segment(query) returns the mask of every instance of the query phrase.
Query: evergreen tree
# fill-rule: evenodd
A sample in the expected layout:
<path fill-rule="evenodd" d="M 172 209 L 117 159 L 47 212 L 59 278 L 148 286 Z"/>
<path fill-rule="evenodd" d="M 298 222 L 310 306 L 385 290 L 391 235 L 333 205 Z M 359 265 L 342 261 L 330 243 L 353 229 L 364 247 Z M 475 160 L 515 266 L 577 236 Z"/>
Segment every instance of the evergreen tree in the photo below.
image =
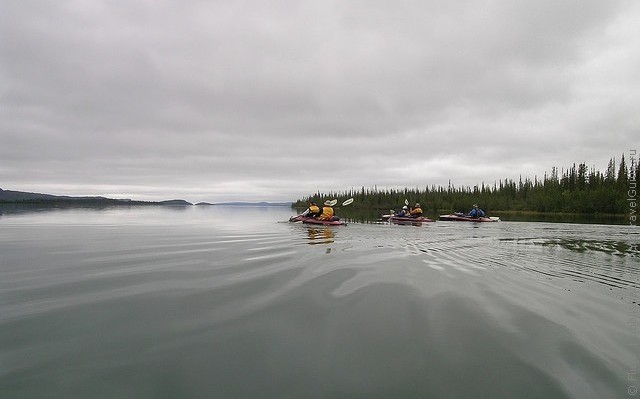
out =
<path fill-rule="evenodd" d="M 624 154 L 623 153 L 621 160 L 618 172 L 618 176 L 617 183 L 620 189 L 626 190 L 628 182 L 628 170 L 626 165 L 625 160 Z"/>

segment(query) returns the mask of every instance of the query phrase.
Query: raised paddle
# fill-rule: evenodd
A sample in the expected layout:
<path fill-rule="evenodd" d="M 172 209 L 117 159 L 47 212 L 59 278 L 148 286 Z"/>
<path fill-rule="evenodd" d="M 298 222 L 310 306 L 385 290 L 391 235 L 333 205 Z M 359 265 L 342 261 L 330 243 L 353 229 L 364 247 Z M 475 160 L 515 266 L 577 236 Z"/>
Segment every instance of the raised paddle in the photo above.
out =
<path fill-rule="evenodd" d="M 346 206 L 352 203 L 353 203 L 354 199 L 355 198 L 350 198 L 346 200 L 342 203 L 342 206 Z"/>

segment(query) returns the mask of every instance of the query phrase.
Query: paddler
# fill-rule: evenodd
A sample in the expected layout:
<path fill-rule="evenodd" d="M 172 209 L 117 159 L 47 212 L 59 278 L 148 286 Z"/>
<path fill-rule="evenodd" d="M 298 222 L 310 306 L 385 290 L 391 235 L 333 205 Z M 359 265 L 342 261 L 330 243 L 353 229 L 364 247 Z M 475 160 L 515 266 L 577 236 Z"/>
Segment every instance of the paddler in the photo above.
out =
<path fill-rule="evenodd" d="M 479 208 L 477 204 L 473 204 L 473 209 L 466 215 L 473 218 L 478 218 L 483 217 L 485 216 L 485 212 L 481 209 Z"/>
<path fill-rule="evenodd" d="M 401 217 L 409 217 L 410 215 L 407 205 L 403 206 L 401 211 L 397 212 L 399 213 L 394 216 Z"/>
<path fill-rule="evenodd" d="M 317 219 L 329 221 L 334 220 L 334 211 L 332 205 L 332 201 L 328 200 L 324 202 L 324 205 L 322 209 L 322 214 Z"/>
<path fill-rule="evenodd" d="M 411 209 L 410 213 L 410 217 L 417 218 L 422 216 L 423 212 L 421 208 L 419 203 L 416 203 L 414 207 Z"/>
<path fill-rule="evenodd" d="M 310 201 L 309 203 L 309 207 L 302 214 L 302 216 L 307 217 L 311 217 L 315 218 L 319 216 L 321 214 L 320 209 L 314 201 Z"/>

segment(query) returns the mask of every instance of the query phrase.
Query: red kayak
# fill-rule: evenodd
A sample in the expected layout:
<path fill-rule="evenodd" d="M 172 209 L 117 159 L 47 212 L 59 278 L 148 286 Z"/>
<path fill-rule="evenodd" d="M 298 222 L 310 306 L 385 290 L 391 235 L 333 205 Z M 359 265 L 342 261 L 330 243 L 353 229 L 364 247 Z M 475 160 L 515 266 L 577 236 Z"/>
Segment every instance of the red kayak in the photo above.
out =
<path fill-rule="evenodd" d="M 425 223 L 430 222 L 434 222 L 436 221 L 425 217 L 402 217 L 393 215 L 388 218 L 389 223 L 404 224 Z"/>
<path fill-rule="evenodd" d="M 455 214 L 440 215 L 440 220 L 447 221 L 458 221 L 481 222 L 497 222 L 501 220 L 497 217 L 481 217 L 477 218 L 471 217 L 461 213 L 453 213 Z"/>
<path fill-rule="evenodd" d="M 333 225 L 337 226 L 342 225 L 346 225 L 346 223 L 342 221 L 338 220 L 321 220 L 316 218 L 310 217 L 305 217 L 301 215 L 293 216 L 288 220 L 291 222 L 301 222 L 306 224 L 327 225 Z"/>

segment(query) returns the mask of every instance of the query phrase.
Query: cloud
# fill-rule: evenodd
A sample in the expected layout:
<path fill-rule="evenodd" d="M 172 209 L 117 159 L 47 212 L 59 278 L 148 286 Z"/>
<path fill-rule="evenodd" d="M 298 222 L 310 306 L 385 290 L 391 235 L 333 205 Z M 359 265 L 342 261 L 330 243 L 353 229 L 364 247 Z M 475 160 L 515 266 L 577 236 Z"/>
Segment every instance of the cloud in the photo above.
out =
<path fill-rule="evenodd" d="M 638 104 L 640 51 L 637 46 L 639 5 L 629 1 L 513 2 L 490 0 L 449 3 L 408 1 L 398 5 L 380 1 L 340 2 L 272 1 L 211 2 L 135 1 L 124 4 L 105 2 L 50 2 L 31 0 L 6 4 L 0 17 L 0 154 L 0 184 L 3 188 L 38 190 L 43 187 L 60 189 L 62 194 L 106 194 L 105 190 L 143 199 L 162 199 L 180 194 L 192 201 L 218 201 L 242 199 L 291 200 L 318 190 L 333 191 L 362 186 L 422 186 L 434 184 L 473 184 L 523 174 L 540 174 L 552 167 L 584 161 L 602 167 L 632 144 L 640 123 L 634 105 Z"/>

